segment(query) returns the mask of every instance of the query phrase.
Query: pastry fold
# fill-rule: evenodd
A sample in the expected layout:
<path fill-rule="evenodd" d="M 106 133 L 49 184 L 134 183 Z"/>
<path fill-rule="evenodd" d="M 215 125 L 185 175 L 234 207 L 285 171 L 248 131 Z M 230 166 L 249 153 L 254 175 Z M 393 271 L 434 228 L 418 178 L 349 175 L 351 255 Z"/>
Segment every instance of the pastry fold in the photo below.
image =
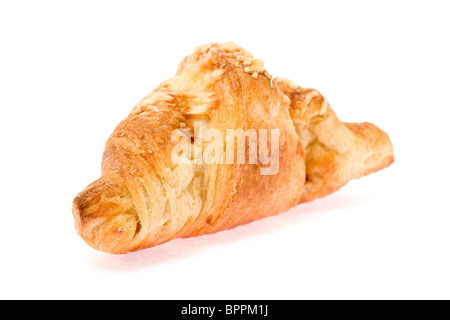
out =
<path fill-rule="evenodd" d="M 227 229 L 282 212 L 301 203 L 325 196 L 337 190 L 351 180 L 384 168 L 393 162 L 393 149 L 388 135 L 371 123 L 345 123 L 340 121 L 325 98 L 316 90 L 302 88 L 291 81 L 272 77 L 264 68 L 263 62 L 230 41 L 224 44 L 209 44 L 196 48 L 192 54 L 182 60 L 175 76 L 163 82 L 137 104 L 128 116 L 116 128 L 107 142 L 103 156 L 101 177 L 76 196 L 73 202 L 73 213 L 77 233 L 93 248 L 110 253 L 119 254 L 154 246 L 175 238 L 195 236 Z"/>

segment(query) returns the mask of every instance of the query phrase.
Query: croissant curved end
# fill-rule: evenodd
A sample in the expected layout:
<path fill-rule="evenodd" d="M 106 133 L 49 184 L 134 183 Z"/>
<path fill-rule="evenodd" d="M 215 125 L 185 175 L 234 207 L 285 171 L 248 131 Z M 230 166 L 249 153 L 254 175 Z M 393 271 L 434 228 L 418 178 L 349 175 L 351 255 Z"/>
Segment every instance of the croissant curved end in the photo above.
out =
<path fill-rule="evenodd" d="M 74 199 L 72 212 L 74 217 L 75 225 L 77 232 L 89 246 L 102 251 L 115 254 L 125 253 L 130 251 L 130 243 L 139 230 L 139 220 L 133 209 L 129 205 L 130 199 L 120 194 L 123 190 L 123 186 L 116 182 L 106 179 L 100 178 L 89 186 Z"/>

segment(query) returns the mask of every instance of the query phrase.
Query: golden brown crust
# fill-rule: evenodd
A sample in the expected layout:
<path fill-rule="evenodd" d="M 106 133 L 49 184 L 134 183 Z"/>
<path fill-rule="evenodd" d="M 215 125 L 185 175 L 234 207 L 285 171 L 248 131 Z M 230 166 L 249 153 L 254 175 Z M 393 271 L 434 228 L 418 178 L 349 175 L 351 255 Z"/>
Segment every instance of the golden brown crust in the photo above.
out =
<path fill-rule="evenodd" d="M 338 189 L 350 180 L 382 168 L 393 161 L 392 147 L 386 134 L 371 124 L 346 124 L 339 121 L 324 98 L 316 91 L 301 88 L 288 80 L 274 79 L 264 68 L 264 63 L 233 43 L 202 45 L 181 62 L 175 77 L 164 82 L 137 104 L 128 117 L 117 126 L 106 145 L 102 165 L 102 177 L 90 185 L 74 199 L 73 213 L 78 234 L 92 247 L 109 253 L 123 253 L 153 246 L 177 237 L 188 237 L 220 231 L 285 211 L 299 203 L 323 196 Z M 261 168 L 267 168 L 267 163 L 239 163 L 234 152 L 232 164 L 198 161 L 207 147 L 195 127 L 199 122 L 206 133 L 215 131 L 226 135 L 228 129 L 266 129 L 271 138 L 273 128 L 279 130 L 279 153 L 269 144 L 269 154 L 278 155 L 279 163 L 276 174 L 261 174 Z M 171 152 L 181 140 L 194 149 L 186 163 L 174 163 Z M 173 139 L 172 134 L 178 130 L 186 131 L 192 138 Z M 225 142 L 223 149 L 236 143 L 230 140 Z M 245 145 L 245 152 L 250 153 L 248 140 Z"/>

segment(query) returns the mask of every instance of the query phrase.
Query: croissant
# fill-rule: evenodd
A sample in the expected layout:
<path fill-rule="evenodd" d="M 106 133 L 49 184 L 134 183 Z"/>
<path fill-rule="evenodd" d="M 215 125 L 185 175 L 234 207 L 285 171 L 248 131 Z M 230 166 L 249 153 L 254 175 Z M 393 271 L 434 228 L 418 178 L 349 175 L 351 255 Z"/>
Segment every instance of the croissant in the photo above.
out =
<path fill-rule="evenodd" d="M 192 54 L 182 60 L 174 77 L 165 81 L 138 103 L 127 117 L 115 129 L 106 144 L 102 162 L 102 175 L 76 196 L 73 202 L 73 214 L 77 233 L 93 248 L 110 253 L 119 254 L 151 247 L 178 238 L 214 233 L 282 212 L 301 203 L 325 196 L 337 190 L 350 181 L 384 168 L 393 162 L 393 148 L 388 135 L 371 123 L 346 123 L 339 120 L 327 101 L 317 90 L 303 88 L 288 80 L 272 77 L 264 68 L 264 63 L 234 43 L 210 44 L 197 47 Z"/>

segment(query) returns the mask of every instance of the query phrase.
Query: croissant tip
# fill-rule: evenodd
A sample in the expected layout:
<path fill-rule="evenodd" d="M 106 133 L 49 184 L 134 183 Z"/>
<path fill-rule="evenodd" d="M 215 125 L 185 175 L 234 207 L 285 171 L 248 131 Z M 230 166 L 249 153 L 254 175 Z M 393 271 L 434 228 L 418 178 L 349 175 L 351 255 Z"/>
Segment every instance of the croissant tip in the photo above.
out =
<path fill-rule="evenodd" d="M 124 187 L 120 181 L 112 180 L 108 177 L 102 177 L 89 185 L 83 192 L 77 195 L 73 201 L 72 211 L 75 224 L 75 228 L 78 234 L 88 245 L 97 250 L 113 254 L 119 254 L 126 253 L 133 250 L 132 240 L 139 230 L 139 224 L 137 214 L 130 206 L 130 199 L 125 195 L 120 195 L 123 191 Z"/>
<path fill-rule="evenodd" d="M 72 212 L 74 219 L 76 232 L 88 245 L 94 249 L 112 254 L 119 254 L 129 252 L 118 249 L 120 248 L 111 244 L 108 240 L 108 238 L 111 234 L 108 230 L 104 231 L 105 227 L 104 226 L 108 219 L 101 219 L 101 220 L 88 216 L 84 210 L 80 206 L 80 200 L 78 197 L 74 199 Z M 126 237 L 126 233 L 123 227 L 116 228 L 115 237 L 116 240 L 120 237 L 116 236 L 121 234 Z"/>
<path fill-rule="evenodd" d="M 93 228 L 89 226 L 89 220 L 85 211 L 82 206 L 83 200 L 83 196 L 81 192 L 73 201 L 72 212 L 74 220 L 75 228 L 78 235 L 91 247 L 96 248 L 93 233 L 89 232 L 89 228 L 91 232 Z"/>

